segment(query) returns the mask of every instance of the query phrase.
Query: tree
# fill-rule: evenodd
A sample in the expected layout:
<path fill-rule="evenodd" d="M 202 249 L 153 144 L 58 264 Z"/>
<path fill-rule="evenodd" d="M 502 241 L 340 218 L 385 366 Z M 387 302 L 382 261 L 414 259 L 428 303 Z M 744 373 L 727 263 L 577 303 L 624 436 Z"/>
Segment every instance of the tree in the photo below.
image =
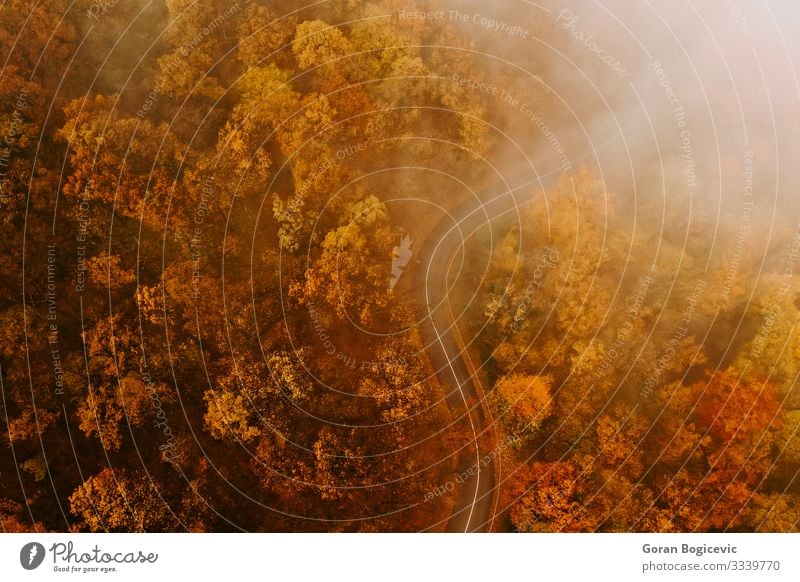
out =
<path fill-rule="evenodd" d="M 210 434 L 215 438 L 220 439 L 231 438 L 245 443 L 261 435 L 261 430 L 255 426 L 254 414 L 251 409 L 252 405 L 240 394 L 236 394 L 230 391 L 207 391 L 204 397 L 207 403 L 207 411 L 205 415 L 205 425 Z"/>
<path fill-rule="evenodd" d="M 551 390 L 552 379 L 548 377 L 536 376 L 526 376 L 515 374 L 501 378 L 495 385 L 490 396 L 496 412 L 511 435 L 529 440 L 533 438 L 544 420 L 550 416 L 553 410 Z"/>
<path fill-rule="evenodd" d="M 347 38 L 340 28 L 332 26 L 320 20 L 302 22 L 297 27 L 292 49 L 298 64 L 303 70 L 322 65 L 330 64 L 350 53 L 352 49 Z"/>
<path fill-rule="evenodd" d="M 282 15 L 277 11 L 267 7 L 253 4 L 245 9 L 244 18 L 239 27 L 237 32 L 239 40 L 237 56 L 248 69 L 260 65 L 265 60 L 287 66 L 291 53 L 291 46 L 297 24 L 295 16 L 289 15 Z"/>
<path fill-rule="evenodd" d="M 774 493 L 767 495 L 758 495 L 751 502 L 747 521 L 752 531 L 780 533 L 798 533 L 800 529 L 800 496 L 793 493 Z"/>
<path fill-rule="evenodd" d="M 89 394 L 80 405 L 77 412 L 81 430 L 88 436 L 97 435 L 106 450 L 119 450 L 123 440 L 123 426 L 127 426 L 129 430 L 143 425 L 154 409 L 153 398 L 157 398 L 163 402 L 168 402 L 172 399 L 164 385 L 149 387 L 142 379 L 138 373 L 130 372 L 119 380 L 109 379 L 104 382 L 90 384 Z"/>
<path fill-rule="evenodd" d="M 174 516 L 147 474 L 140 472 L 129 473 L 128 470 L 105 468 L 98 474 L 90 478 L 73 492 L 69 499 L 71 513 L 82 518 L 84 526 L 93 532 L 110 531 L 135 532 L 156 531 L 170 531 L 177 525 Z"/>
<path fill-rule="evenodd" d="M 64 194 L 73 201 L 81 199 L 114 207 L 115 211 L 124 217 L 137 220 L 144 218 L 145 222 L 155 228 L 163 227 L 164 212 L 171 197 L 174 203 L 184 195 L 180 185 L 178 168 L 182 157 L 182 147 L 166 124 L 154 124 L 149 120 L 125 116 L 115 104 L 118 97 L 96 95 L 85 100 L 75 99 L 65 109 L 66 123 L 57 133 L 58 138 L 70 145 L 69 159 L 72 170 L 64 187 Z"/>
<path fill-rule="evenodd" d="M 322 253 L 307 272 L 305 279 L 304 300 L 322 300 L 332 307 L 339 318 L 349 317 L 363 324 L 375 321 L 376 316 L 390 303 L 386 290 L 390 281 L 386 266 L 390 259 L 393 242 L 388 226 L 386 208 L 373 195 L 350 206 L 343 225 L 327 233 L 322 244 Z"/>
<path fill-rule="evenodd" d="M 662 514 L 662 529 L 672 531 L 717 531 L 741 527 L 744 521 L 746 505 L 771 465 L 772 447 L 781 424 L 781 417 L 773 386 L 767 381 L 744 377 L 732 370 L 709 374 L 709 380 L 678 389 L 682 393 L 676 398 L 663 397 L 670 407 L 660 416 L 658 424 L 650 431 L 653 442 L 645 447 L 659 452 L 659 457 L 671 473 L 655 472 L 654 491 L 658 492 L 656 503 Z"/>
<path fill-rule="evenodd" d="M 118 254 L 111 255 L 104 251 L 87 260 L 87 267 L 89 274 L 89 278 L 92 283 L 99 285 L 112 290 L 116 290 L 129 285 L 136 281 L 136 276 L 132 269 L 123 267 L 121 263 L 122 258 Z"/>
<path fill-rule="evenodd" d="M 6 435 L 10 443 L 17 447 L 22 442 L 41 437 L 43 433 L 59 419 L 61 413 L 38 409 L 36 410 L 24 409 L 18 417 L 11 419 L 8 423 L 8 430 Z"/>
<path fill-rule="evenodd" d="M 596 525 L 596 517 L 583 510 L 581 499 L 586 477 L 581 475 L 579 468 L 570 462 L 558 462 L 554 463 L 536 463 L 530 467 L 528 474 L 531 480 L 530 484 L 511 510 L 510 514 L 513 525 L 517 531 L 528 532 L 592 531 Z"/>
<path fill-rule="evenodd" d="M 30 516 L 22 517 L 23 509 L 21 505 L 5 498 L 0 498 L 0 532 L 5 533 L 43 533 L 47 531 L 45 525 L 39 522 L 28 523 Z"/>

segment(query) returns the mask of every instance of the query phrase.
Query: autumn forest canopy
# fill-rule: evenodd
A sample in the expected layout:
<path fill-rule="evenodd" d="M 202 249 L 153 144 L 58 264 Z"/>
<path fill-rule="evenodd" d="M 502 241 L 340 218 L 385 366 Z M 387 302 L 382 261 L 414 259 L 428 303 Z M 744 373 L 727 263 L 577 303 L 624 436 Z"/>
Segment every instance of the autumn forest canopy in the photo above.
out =
<path fill-rule="evenodd" d="M 196 1 L 7 0 L 0 9 L 0 212 L 0 525 L 3 532 L 323 531 L 734 532 L 800 531 L 800 220 L 793 155 L 800 118 L 784 95 L 786 56 L 771 44 L 759 45 L 761 73 L 741 45 L 742 21 L 725 12 L 709 32 L 722 52 L 676 49 L 692 25 L 677 17 L 669 31 L 655 9 L 637 5 L 617 14 L 638 36 L 610 33 L 613 17 L 587 2 L 492 5 L 441 0 Z M 756 14 L 749 23 L 756 39 L 765 24 Z"/>

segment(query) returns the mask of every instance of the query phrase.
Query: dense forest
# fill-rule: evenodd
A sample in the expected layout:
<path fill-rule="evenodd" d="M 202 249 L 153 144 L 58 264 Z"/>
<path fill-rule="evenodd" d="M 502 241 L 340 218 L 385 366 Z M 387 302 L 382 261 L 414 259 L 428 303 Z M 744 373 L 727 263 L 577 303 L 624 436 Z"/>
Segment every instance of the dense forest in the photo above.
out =
<path fill-rule="evenodd" d="M 506 462 L 500 491 L 509 522 L 517 531 L 797 531 L 800 509 L 796 480 L 800 464 L 797 452 L 800 397 L 796 384 L 800 343 L 795 327 L 800 315 L 800 279 L 795 272 L 800 256 L 800 233 L 787 232 L 775 239 L 761 264 L 734 253 L 740 228 L 718 233 L 716 241 L 728 251 L 710 256 L 706 230 L 690 227 L 672 240 L 626 229 L 624 208 L 613 208 L 608 221 L 600 222 L 603 184 L 584 171 L 567 176 L 523 211 L 519 222 L 509 221 L 491 254 L 486 232 L 476 231 L 464 252 L 483 259 L 468 264 L 490 270 L 471 300 L 462 323 L 484 363 L 480 372 L 494 416 Z M 641 209 L 651 223 L 660 221 L 661 209 Z"/>
<path fill-rule="evenodd" d="M 422 0 L 338 0 L 301 6 L 288 0 L 122 2 L 8 0 L 0 6 L 0 134 L 0 201 L 3 235 L 0 259 L 0 523 L 3 531 L 444 531 L 464 488 L 463 471 L 478 451 L 493 458 L 491 531 L 796 531 L 800 526 L 800 392 L 796 386 L 800 356 L 800 233 L 754 208 L 721 223 L 712 206 L 685 193 L 687 171 L 671 176 L 668 205 L 656 196 L 643 200 L 579 155 L 565 161 L 569 138 L 553 133 L 571 117 L 546 79 L 555 72 L 550 53 L 566 50 L 572 38 L 552 16 L 529 7 L 523 16 L 487 17 Z M 453 329 L 481 401 L 455 408 L 442 368 L 429 356 L 432 334 L 419 248 L 453 211 L 493 187 L 498 195 L 509 187 L 497 170 L 546 148 L 558 171 L 523 188 L 526 202 L 469 230 L 445 273 Z M 736 189 L 743 170 L 734 163 L 727 185 Z"/>

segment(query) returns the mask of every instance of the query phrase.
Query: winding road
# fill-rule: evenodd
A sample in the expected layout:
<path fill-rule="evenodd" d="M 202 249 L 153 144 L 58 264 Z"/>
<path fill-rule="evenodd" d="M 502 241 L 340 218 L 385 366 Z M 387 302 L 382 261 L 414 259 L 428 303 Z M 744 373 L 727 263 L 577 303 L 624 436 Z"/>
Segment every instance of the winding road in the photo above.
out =
<path fill-rule="evenodd" d="M 491 439 L 491 427 L 487 424 L 482 403 L 483 394 L 478 385 L 478 379 L 472 376 L 464 360 L 465 354 L 454 336 L 457 332 L 448 301 L 448 272 L 452 261 L 469 235 L 492 220 L 515 210 L 519 203 L 516 197 L 521 190 L 529 191 L 537 180 L 517 184 L 511 183 L 509 189 L 500 192 L 488 190 L 484 193 L 463 203 L 440 220 L 421 243 L 416 252 L 419 263 L 416 270 L 415 300 L 423 313 L 427 314 L 423 331 L 428 347 L 428 354 L 438 379 L 447 391 L 447 403 L 453 418 L 463 418 L 469 428 L 472 444 L 461 451 L 457 474 L 465 477 L 454 482 L 458 496 L 446 528 L 447 532 L 489 532 L 495 516 L 496 488 L 495 465 L 490 454 L 493 447 L 483 450 L 480 443 Z"/>

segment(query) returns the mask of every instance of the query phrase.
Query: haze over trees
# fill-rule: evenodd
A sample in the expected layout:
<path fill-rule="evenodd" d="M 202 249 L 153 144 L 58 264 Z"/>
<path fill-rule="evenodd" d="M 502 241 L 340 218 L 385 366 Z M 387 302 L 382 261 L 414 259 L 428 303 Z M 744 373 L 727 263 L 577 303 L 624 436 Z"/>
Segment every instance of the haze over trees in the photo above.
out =
<path fill-rule="evenodd" d="M 104 8 L 88 0 L 9 0 L 1 6 L 0 134 L 14 146 L 1 164 L 0 341 L 0 528 L 4 531 L 407 531 L 444 530 L 458 493 L 437 493 L 457 476 L 473 438 L 464 415 L 448 406 L 447 392 L 428 356 L 424 309 L 413 294 L 426 275 L 413 256 L 391 289 L 393 253 L 404 237 L 420 245 L 446 213 L 498 183 L 498 167 L 511 157 L 507 137 L 515 131 L 548 143 L 539 115 L 557 127 L 559 97 L 535 79 L 552 73 L 545 43 L 532 43 L 514 66 L 481 57 L 490 48 L 512 52 L 516 39 L 489 34 L 486 27 L 403 15 L 441 8 L 440 3 L 417 0 L 332 1 L 301 7 L 289 0 L 120 2 Z M 494 485 L 501 512 L 494 529 L 520 531 L 797 531 L 800 470 L 797 319 L 800 314 L 797 234 L 790 229 L 772 231 L 765 256 L 713 252 L 703 223 L 680 224 L 689 199 L 676 194 L 667 211 L 654 201 L 636 207 L 636 221 L 686 225 L 685 237 L 633 227 L 630 192 L 614 192 L 597 172 L 576 163 L 526 189 L 529 203 L 475 232 L 464 233 L 463 269 L 450 283 L 459 331 L 470 340 L 464 353 L 476 359 L 492 426 L 482 427 L 504 463 Z M 533 11 L 520 24 L 557 48 L 567 42 Z M 718 247 L 734 249 L 739 233 L 734 225 L 716 233 Z"/>
<path fill-rule="evenodd" d="M 754 287 L 755 273 L 740 273 L 742 284 L 729 289 L 724 262 L 706 269 L 708 246 L 702 232 L 693 233 L 685 244 L 653 239 L 649 233 L 632 233 L 619 218 L 600 223 L 591 207 L 607 201 L 600 183 L 585 172 L 563 177 L 557 187 L 531 204 L 492 251 L 479 231 L 466 247 L 479 269 L 486 260 L 492 270 L 484 280 L 466 319 L 475 332 L 501 431 L 501 442 L 510 440 L 515 446 L 507 449 L 508 485 L 502 491 L 511 527 L 520 531 L 717 531 L 778 530 L 779 507 L 794 500 L 793 483 L 798 466 L 791 454 L 796 439 L 794 359 L 783 356 L 797 332 L 771 329 L 763 305 L 781 309 L 780 325 L 796 320 L 798 306 L 785 301 L 776 305 L 774 280 L 780 278 L 794 296 L 800 279 L 784 270 L 796 244 L 790 239 L 779 241 L 765 267 L 765 284 Z M 726 333 L 739 325 L 740 330 L 734 339 Z M 677 281 L 673 263 L 680 262 Z M 797 529 L 784 520 L 782 528 Z"/>

